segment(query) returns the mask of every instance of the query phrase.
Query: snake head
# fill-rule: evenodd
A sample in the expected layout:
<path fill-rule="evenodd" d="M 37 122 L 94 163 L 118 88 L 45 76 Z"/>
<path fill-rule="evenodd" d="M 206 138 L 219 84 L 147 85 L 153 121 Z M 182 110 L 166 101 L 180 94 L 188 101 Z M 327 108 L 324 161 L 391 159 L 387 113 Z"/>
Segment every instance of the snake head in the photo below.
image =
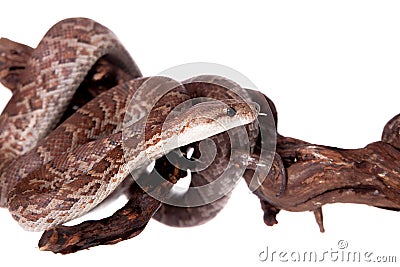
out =
<path fill-rule="evenodd" d="M 223 101 L 213 100 L 199 103 L 180 113 L 164 123 L 164 129 L 173 129 L 174 137 L 179 138 L 179 143 L 183 145 L 202 140 L 212 136 L 229 130 L 233 128 L 251 123 L 257 118 L 259 111 L 259 105 L 256 103 L 229 99 Z"/>

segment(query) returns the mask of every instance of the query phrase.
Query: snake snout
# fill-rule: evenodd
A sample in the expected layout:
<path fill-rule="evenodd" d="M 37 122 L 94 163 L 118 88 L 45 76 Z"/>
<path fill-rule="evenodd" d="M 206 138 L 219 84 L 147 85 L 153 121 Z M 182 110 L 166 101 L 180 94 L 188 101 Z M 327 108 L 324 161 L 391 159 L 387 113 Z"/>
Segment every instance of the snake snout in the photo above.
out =
<path fill-rule="evenodd" d="M 250 102 L 250 105 L 253 111 L 253 113 L 255 114 L 256 118 L 260 112 L 260 105 L 258 103 L 254 102 Z"/>
<path fill-rule="evenodd" d="M 246 116 L 250 121 L 254 121 L 258 116 L 260 112 L 260 105 L 258 103 L 254 102 L 247 102 L 246 105 L 250 108 L 250 112 L 247 112 L 247 116 Z"/>

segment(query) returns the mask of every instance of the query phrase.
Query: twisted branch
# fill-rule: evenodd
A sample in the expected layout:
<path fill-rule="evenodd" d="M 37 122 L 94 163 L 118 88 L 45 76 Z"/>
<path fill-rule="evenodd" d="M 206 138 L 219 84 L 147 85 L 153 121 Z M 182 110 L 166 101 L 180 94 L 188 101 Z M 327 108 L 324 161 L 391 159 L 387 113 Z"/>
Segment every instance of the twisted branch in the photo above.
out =
<path fill-rule="evenodd" d="M 291 211 L 313 211 L 321 232 L 324 232 L 322 210 L 322 206 L 331 203 L 357 203 L 399 211 L 400 207 L 400 114 L 387 123 L 384 128 L 381 141 L 374 142 L 361 149 L 343 149 L 312 144 L 293 138 L 278 135 L 276 150 L 272 166 L 268 173 L 255 173 L 261 150 L 261 139 L 256 147 L 244 176 L 245 181 L 249 184 L 254 175 L 259 175 L 259 180 L 263 180 L 262 185 L 253 193 L 259 197 L 264 215 L 264 222 L 269 226 L 277 223 L 276 216 L 281 209 Z M 160 206 L 161 202 L 151 197 L 133 182 L 129 191 L 130 199 L 126 205 L 111 216 L 97 221 L 88 221 L 75 226 L 59 226 L 45 231 L 39 242 L 39 249 L 65 254 L 103 244 L 113 244 L 133 237 L 141 233 L 150 219 Z M 3 38 L 0 42 L 0 81 L 11 90 L 15 89 L 32 50 L 31 48 Z M 127 75 L 105 60 L 100 60 L 92 72 L 86 78 L 83 86 L 94 91 L 103 86 L 105 90 L 127 79 Z M 187 174 L 163 158 L 157 161 L 155 170 L 167 176 L 166 179 L 173 183 Z M 155 189 L 167 195 L 171 185 L 166 183 Z M 277 121 L 277 113 L 273 102 L 264 96 L 273 112 L 275 121 Z M 84 97 L 76 96 L 77 103 Z M 96 97 L 96 93 L 88 98 Z M 144 179 L 151 180 L 151 176 Z"/>
<path fill-rule="evenodd" d="M 352 203 L 363 204 L 393 210 L 400 210 L 400 138 L 399 134 L 400 126 L 400 114 L 387 123 L 384 129 L 381 141 L 370 143 L 366 147 L 358 149 L 344 149 L 313 144 L 289 137 L 278 135 L 276 151 L 274 161 L 270 171 L 264 178 L 264 174 L 259 174 L 259 179 L 265 178 L 259 188 L 254 192 L 260 199 L 262 208 L 264 212 L 264 222 L 268 225 L 273 225 L 277 223 L 276 216 L 280 209 L 291 211 L 313 211 L 321 231 L 324 232 L 322 210 L 321 206 L 331 203 Z M 244 178 L 248 184 L 253 177 L 255 168 L 247 168 Z M 286 186 L 284 193 L 277 195 L 275 189 L 284 182 Z M 260 148 L 253 155 L 255 163 L 259 156 Z M 277 114 L 272 102 L 268 99 L 273 110 L 276 119 Z"/>

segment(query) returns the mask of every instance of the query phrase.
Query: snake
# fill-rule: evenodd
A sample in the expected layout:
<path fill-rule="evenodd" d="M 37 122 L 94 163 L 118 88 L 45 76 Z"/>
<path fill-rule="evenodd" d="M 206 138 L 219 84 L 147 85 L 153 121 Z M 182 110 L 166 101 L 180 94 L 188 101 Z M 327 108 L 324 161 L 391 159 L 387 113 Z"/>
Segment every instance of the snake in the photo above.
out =
<path fill-rule="evenodd" d="M 233 91 L 226 88 L 227 79 L 206 76 L 193 78 L 181 83 L 170 78 L 158 76 L 144 78 L 134 61 L 112 32 L 101 24 L 87 18 L 70 18 L 56 23 L 46 34 L 32 53 L 11 98 L 0 117 L 0 206 L 8 208 L 12 216 L 26 230 L 41 231 L 66 222 L 85 214 L 97 206 L 119 187 L 133 170 L 141 170 L 150 162 L 164 156 L 169 152 L 193 144 L 198 147 L 202 140 L 210 138 L 217 144 L 217 159 L 225 159 L 229 154 L 226 149 L 227 131 L 245 125 L 252 145 L 258 135 L 256 121 L 259 108 L 257 104 L 247 101 Z M 121 70 L 124 77 L 123 81 L 109 86 L 105 92 L 95 92 L 87 102 L 77 107 L 73 102 L 79 100 L 85 79 L 94 66 L 104 60 Z M 170 220 L 175 216 L 163 216 L 163 214 L 174 214 L 175 207 L 165 205 L 155 218 L 168 224 L 182 226 L 182 224 Z M 202 175 L 214 179 L 210 171 L 224 168 L 218 160 L 207 171 L 193 173 L 192 184 L 200 183 Z M 221 208 L 217 208 L 213 214 L 193 220 L 191 216 L 183 225 L 194 225 L 206 221 Z M 189 104 L 189 108 L 171 117 L 172 111 L 182 104 Z M 189 214 L 195 209 L 177 207 Z M 195 149 L 194 157 L 200 159 L 199 149 Z M 226 202 L 224 197 L 219 202 Z M 64 115 L 73 112 L 71 116 Z"/>

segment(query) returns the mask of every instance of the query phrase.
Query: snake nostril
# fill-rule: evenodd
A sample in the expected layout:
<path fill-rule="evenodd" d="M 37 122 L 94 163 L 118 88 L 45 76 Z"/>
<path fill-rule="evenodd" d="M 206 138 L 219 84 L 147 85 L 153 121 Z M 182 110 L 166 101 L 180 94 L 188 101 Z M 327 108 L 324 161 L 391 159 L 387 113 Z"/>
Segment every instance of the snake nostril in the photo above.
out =
<path fill-rule="evenodd" d="M 260 112 L 260 105 L 259 104 L 255 102 L 251 102 L 251 103 L 254 108 L 253 108 L 256 113 L 259 114 Z"/>

